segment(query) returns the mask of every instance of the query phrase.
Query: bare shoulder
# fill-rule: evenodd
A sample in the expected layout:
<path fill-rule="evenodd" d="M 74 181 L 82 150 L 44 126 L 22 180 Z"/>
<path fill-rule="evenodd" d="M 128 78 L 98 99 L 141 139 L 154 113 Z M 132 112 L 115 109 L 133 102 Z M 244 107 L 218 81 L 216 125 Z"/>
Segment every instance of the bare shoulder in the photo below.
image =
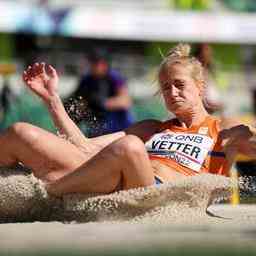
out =
<path fill-rule="evenodd" d="M 147 119 L 149 120 L 144 120 L 136 123 L 131 126 L 125 130 L 126 134 L 132 134 L 140 137 L 144 142 L 148 136 L 149 137 L 159 130 L 160 126 L 161 128 L 162 121 L 151 119 Z"/>

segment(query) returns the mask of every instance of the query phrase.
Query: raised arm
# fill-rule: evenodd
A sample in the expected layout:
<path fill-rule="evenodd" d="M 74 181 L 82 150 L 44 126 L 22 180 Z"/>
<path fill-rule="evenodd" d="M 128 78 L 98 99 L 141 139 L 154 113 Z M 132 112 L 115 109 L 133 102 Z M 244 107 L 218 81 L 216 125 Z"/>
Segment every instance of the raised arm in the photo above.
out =
<path fill-rule="evenodd" d="M 23 79 L 25 83 L 30 90 L 41 98 L 47 107 L 51 115 L 55 125 L 58 130 L 61 134 L 65 136 L 74 144 L 79 147 L 84 147 L 84 146 L 88 139 L 83 134 L 73 121 L 70 118 L 66 112 L 58 93 L 58 83 L 59 79 L 56 71 L 51 65 L 47 65 L 44 63 L 36 63 L 26 69 L 23 74 Z"/>

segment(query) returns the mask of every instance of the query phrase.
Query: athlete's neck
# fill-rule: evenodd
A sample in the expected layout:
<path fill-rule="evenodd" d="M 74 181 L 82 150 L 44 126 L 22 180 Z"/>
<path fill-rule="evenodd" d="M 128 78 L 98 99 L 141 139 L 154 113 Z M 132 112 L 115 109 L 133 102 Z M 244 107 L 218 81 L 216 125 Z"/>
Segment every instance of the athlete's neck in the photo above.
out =
<path fill-rule="evenodd" d="M 205 109 L 204 107 L 198 107 L 200 108 L 190 110 L 182 113 L 176 113 L 176 116 L 179 122 L 181 127 L 188 128 L 192 127 L 193 126 L 201 124 L 209 114 L 208 113 Z"/>

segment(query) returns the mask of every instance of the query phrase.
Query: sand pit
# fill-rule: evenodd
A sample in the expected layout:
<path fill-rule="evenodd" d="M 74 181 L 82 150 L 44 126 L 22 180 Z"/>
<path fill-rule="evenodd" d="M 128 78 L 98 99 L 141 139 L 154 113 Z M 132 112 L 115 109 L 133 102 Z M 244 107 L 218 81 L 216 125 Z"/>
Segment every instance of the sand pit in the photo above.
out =
<path fill-rule="evenodd" d="M 223 218 L 217 218 L 214 222 L 210 221 L 200 225 L 195 224 L 179 224 L 175 223 L 157 224 L 153 222 L 142 223 L 114 222 L 92 222 L 84 224 L 74 224 L 76 223 L 65 224 L 58 222 L 43 222 L 15 224 L 2 224 L 0 231 L 0 251 L 11 253 L 18 256 L 22 252 L 58 252 L 75 255 L 80 255 L 81 251 L 85 255 L 103 255 L 138 255 L 138 253 L 152 253 L 149 255 L 157 255 L 162 251 L 161 255 L 177 255 L 191 255 L 192 252 L 199 253 L 205 253 L 212 252 L 214 256 L 219 251 L 220 255 L 225 255 L 224 251 L 249 255 L 244 252 L 256 252 L 255 237 L 256 227 L 255 206 L 241 206 L 241 213 L 239 205 L 233 212 L 233 207 L 221 205 L 223 206 L 212 206 L 211 210 Z M 244 218 L 240 218 L 242 213 Z"/>
<path fill-rule="evenodd" d="M 250 205 L 245 205 L 234 207 L 227 205 L 212 205 L 212 203 L 217 202 L 229 197 L 231 184 L 228 178 L 207 174 L 188 178 L 156 187 L 151 187 L 119 192 L 108 195 L 69 195 L 62 198 L 53 198 L 47 194 L 42 183 L 26 170 L 6 170 L 2 169 L 0 173 L 0 219 L 1 223 L 16 222 L 15 224 L 1 224 L 0 235 L 0 251 L 25 252 L 44 249 L 50 250 L 86 250 L 86 253 L 93 252 L 120 250 L 154 250 L 180 248 L 190 248 L 194 246 L 203 245 L 207 247 L 214 245 L 230 246 L 234 248 L 255 249 L 254 235 L 256 231 L 256 206 Z M 18 222 L 31 222 L 29 223 L 16 223 Z"/>

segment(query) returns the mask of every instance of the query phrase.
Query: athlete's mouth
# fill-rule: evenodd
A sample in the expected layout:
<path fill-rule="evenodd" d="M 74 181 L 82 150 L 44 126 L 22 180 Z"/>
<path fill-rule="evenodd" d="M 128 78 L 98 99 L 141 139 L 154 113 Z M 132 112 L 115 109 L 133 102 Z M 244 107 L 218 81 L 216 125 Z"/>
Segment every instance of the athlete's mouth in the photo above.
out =
<path fill-rule="evenodd" d="M 173 104 L 182 103 L 182 101 L 180 100 L 174 100 L 170 102 Z"/>

